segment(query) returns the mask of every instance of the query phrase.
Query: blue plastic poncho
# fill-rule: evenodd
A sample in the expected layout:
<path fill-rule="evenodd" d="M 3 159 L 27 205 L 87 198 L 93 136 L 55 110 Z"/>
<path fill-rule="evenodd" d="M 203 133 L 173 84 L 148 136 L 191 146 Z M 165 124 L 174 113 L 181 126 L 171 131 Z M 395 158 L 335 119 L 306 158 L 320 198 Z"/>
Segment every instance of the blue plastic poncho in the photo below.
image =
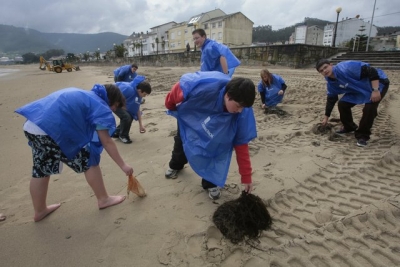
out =
<path fill-rule="evenodd" d="M 264 85 L 262 80 L 261 79 L 258 85 L 258 92 L 265 95 L 265 105 L 268 107 L 273 107 L 282 102 L 283 96 L 284 95 L 278 95 L 278 93 L 282 88 L 282 84 L 286 83 L 285 82 L 279 75 L 273 74 L 272 73 L 273 79 L 272 77 L 272 82 L 270 86 Z"/>
<path fill-rule="evenodd" d="M 240 65 L 240 62 L 227 46 L 210 39 L 206 39 L 201 49 L 201 71 L 216 71 L 223 72 L 222 67 L 220 63 L 220 56 L 224 56 L 226 58 L 229 71 L 229 75 L 232 76 L 236 67 Z"/>
<path fill-rule="evenodd" d="M 337 80 L 333 80 L 326 77 L 327 85 L 327 96 L 336 96 L 342 94 L 344 94 L 340 101 L 343 101 L 355 104 L 371 103 L 370 97 L 373 89 L 372 89 L 370 80 L 367 78 L 360 80 L 361 71 L 361 67 L 365 65 L 369 66 L 370 64 L 359 61 L 345 61 L 339 63 L 333 67 L 333 72 L 336 79 Z M 377 68 L 378 74 L 380 79 L 386 79 L 387 77 L 385 73 L 380 69 Z M 379 82 L 379 90 L 382 92 L 384 85 Z"/>
<path fill-rule="evenodd" d="M 181 77 L 180 84 L 184 96 L 184 100 L 177 108 L 176 116 L 178 120 L 179 128 L 184 150 L 189 163 L 194 171 L 203 178 L 221 187 L 225 184 L 229 168 L 234 145 L 246 144 L 256 137 L 256 125 L 253 110 L 252 108 L 244 108 L 242 112 L 235 114 L 224 111 L 224 93 L 226 84 L 229 82 L 230 78 L 226 75 L 220 72 L 212 71 L 214 72 L 199 72 L 186 74 Z"/>
<path fill-rule="evenodd" d="M 85 145 L 89 145 L 91 154 L 90 157 L 90 166 L 97 165 L 100 159 L 100 155 L 102 147 L 96 132 L 96 126 L 100 125 L 105 128 L 111 133 L 115 131 L 115 119 L 108 104 L 107 94 L 103 85 L 95 85 L 91 92 L 76 88 L 68 88 L 57 91 L 45 97 L 18 108 L 15 112 L 27 118 L 38 126 L 54 140 L 68 159 L 74 158 L 77 154 Z"/>
<path fill-rule="evenodd" d="M 136 72 L 132 72 L 132 66 L 130 65 L 124 65 L 114 70 L 114 76 L 119 78 L 118 81 L 131 82 L 137 75 L 137 73 Z"/>
<path fill-rule="evenodd" d="M 127 110 L 132 117 L 136 120 L 138 120 L 137 113 L 139 110 L 142 99 L 139 95 L 137 91 L 137 85 L 143 81 L 145 80 L 145 76 L 138 75 L 138 76 L 133 79 L 133 81 L 129 83 L 125 82 L 117 82 L 116 84 L 119 88 L 124 96 L 126 100 L 126 106 Z"/>

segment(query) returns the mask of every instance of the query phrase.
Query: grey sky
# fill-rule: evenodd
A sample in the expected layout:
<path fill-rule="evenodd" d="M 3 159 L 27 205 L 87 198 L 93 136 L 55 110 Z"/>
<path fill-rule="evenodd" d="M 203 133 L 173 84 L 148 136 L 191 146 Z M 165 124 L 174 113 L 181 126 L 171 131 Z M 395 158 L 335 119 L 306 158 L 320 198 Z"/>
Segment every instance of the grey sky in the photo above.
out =
<path fill-rule="evenodd" d="M 95 1 L 77 0 L 52 0 L 2 0 L 0 11 L 0 24 L 29 28 L 43 32 L 60 33 L 88 33 L 113 32 L 129 36 L 133 32 L 147 32 L 151 28 L 171 21 L 180 22 L 188 20 L 191 16 L 218 8 L 227 13 L 241 12 L 254 22 L 254 26 L 269 25 L 275 30 L 289 26 L 302 21 L 307 17 L 317 18 L 336 22 L 336 7 L 343 7 L 338 20 L 359 15 L 367 21 L 371 20 L 375 0 L 337 0 L 333 1 L 313 0 L 206 0 L 193 1 L 187 0 L 99 0 Z M 377 0 L 373 24 L 377 26 L 400 26 L 400 0 Z"/>

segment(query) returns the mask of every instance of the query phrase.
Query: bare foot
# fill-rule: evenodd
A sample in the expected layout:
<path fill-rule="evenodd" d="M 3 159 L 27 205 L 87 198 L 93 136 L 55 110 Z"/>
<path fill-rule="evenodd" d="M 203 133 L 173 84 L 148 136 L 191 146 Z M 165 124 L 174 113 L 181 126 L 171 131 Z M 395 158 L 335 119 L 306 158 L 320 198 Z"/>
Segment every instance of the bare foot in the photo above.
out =
<path fill-rule="evenodd" d="M 6 216 L 2 213 L 0 213 L 0 221 L 2 221 L 6 220 Z"/>
<path fill-rule="evenodd" d="M 111 206 L 117 205 L 123 202 L 126 198 L 126 196 L 109 196 L 106 200 L 98 202 L 99 209 L 103 209 L 107 208 Z"/>
<path fill-rule="evenodd" d="M 35 213 L 34 217 L 34 221 L 36 222 L 40 221 L 53 212 L 61 206 L 61 205 L 59 202 L 58 204 L 54 204 L 47 206 L 46 210 L 43 210 L 45 211 L 39 213 Z"/>

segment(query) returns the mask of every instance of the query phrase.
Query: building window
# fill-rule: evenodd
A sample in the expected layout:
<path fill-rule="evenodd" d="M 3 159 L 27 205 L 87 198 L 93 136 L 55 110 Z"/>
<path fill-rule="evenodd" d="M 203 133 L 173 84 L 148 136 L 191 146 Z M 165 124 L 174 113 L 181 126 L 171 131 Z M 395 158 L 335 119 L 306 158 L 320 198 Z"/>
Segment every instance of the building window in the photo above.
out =
<path fill-rule="evenodd" d="M 171 35 L 171 40 L 175 39 L 175 32 L 172 32 Z"/>
<path fill-rule="evenodd" d="M 218 35 L 218 40 L 221 40 L 222 38 L 222 32 L 219 32 Z"/>
<path fill-rule="evenodd" d="M 215 40 L 216 40 L 216 34 L 214 33 L 212 33 L 212 39 Z"/>
<path fill-rule="evenodd" d="M 216 28 L 216 23 L 212 23 L 212 28 Z"/>
<path fill-rule="evenodd" d="M 178 31 L 178 36 L 181 36 L 181 31 Z"/>
<path fill-rule="evenodd" d="M 208 29 L 208 23 L 207 23 L 205 24 L 204 25 L 204 29 Z"/>
<path fill-rule="evenodd" d="M 218 22 L 218 27 L 221 28 L 222 26 L 222 21 Z"/>
<path fill-rule="evenodd" d="M 185 34 L 186 36 L 188 32 L 188 30 L 187 29 L 184 30 Z"/>

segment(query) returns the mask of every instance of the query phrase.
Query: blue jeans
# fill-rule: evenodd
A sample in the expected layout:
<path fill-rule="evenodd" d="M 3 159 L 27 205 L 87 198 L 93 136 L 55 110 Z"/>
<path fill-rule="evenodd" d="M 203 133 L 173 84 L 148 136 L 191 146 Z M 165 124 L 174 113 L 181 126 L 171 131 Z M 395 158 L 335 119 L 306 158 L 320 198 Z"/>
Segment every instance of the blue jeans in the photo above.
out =
<path fill-rule="evenodd" d="M 121 137 L 125 137 L 129 139 L 129 134 L 133 119 L 133 118 L 129 113 L 127 110 L 119 108 L 118 107 L 114 113 L 119 117 L 120 121 L 120 123 L 117 128 L 115 133 L 119 135 Z"/>

